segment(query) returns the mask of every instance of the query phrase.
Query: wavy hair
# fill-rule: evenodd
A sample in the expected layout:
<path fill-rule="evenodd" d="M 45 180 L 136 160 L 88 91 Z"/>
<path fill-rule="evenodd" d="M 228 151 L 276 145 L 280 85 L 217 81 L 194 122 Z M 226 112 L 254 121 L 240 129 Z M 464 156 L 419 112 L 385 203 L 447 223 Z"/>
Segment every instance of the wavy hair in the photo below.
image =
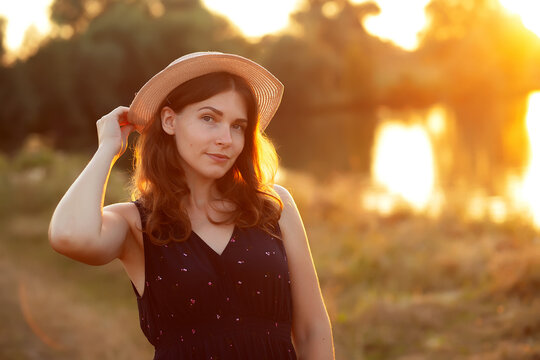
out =
<path fill-rule="evenodd" d="M 184 241 L 188 239 L 192 230 L 190 220 L 186 210 L 186 202 L 190 193 L 174 138 L 162 130 L 160 114 L 163 107 L 168 105 L 178 114 L 185 106 L 202 101 L 227 90 L 234 90 L 242 97 L 247 107 L 248 123 L 245 132 L 244 148 L 229 171 L 221 178 L 216 181 L 216 187 L 221 195 L 221 200 L 231 201 L 235 206 L 223 221 L 218 222 L 209 217 L 209 221 L 215 224 L 233 223 L 240 228 L 244 228 L 256 226 L 273 236 L 280 237 L 276 226 L 281 214 L 283 205 L 273 186 L 278 164 L 278 158 L 274 147 L 270 140 L 259 130 L 259 118 L 255 98 L 249 86 L 243 78 L 226 72 L 215 72 L 198 77 L 181 84 L 167 95 L 153 119 L 144 127 L 135 145 L 133 165 L 134 171 L 131 181 L 131 200 L 138 199 L 147 212 L 146 225 L 142 230 L 155 245 L 162 245 L 174 241 Z"/>

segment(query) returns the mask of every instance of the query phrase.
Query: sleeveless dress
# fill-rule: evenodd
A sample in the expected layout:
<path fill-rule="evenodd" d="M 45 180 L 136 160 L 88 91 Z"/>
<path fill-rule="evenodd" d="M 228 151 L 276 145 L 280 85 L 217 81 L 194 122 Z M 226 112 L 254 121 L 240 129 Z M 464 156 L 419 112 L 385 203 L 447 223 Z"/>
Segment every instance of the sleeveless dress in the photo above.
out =
<path fill-rule="evenodd" d="M 145 271 L 145 288 L 141 296 L 131 281 L 137 300 L 141 328 L 148 340 L 155 348 L 154 360 L 181 360 L 185 359 L 200 360 L 249 359 L 265 360 L 297 359 L 291 339 L 292 308 L 291 293 L 287 259 L 282 241 L 257 228 L 242 229 L 235 226 L 232 236 L 220 256 L 194 232 L 183 242 L 171 242 L 164 246 L 154 245 L 143 232 Z M 147 212 L 138 199 L 135 204 L 140 212 L 143 229 L 146 223 Z"/>

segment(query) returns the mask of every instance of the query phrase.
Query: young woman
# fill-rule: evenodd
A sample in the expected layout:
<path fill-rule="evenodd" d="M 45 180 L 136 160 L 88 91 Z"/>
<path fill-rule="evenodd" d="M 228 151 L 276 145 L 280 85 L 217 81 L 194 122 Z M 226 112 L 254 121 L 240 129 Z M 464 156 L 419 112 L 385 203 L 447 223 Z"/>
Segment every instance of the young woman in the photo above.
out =
<path fill-rule="evenodd" d="M 138 305 L 142 331 L 155 348 L 155 359 L 334 359 L 330 322 L 324 305 L 301 218 L 290 194 L 282 187 L 272 183 L 278 161 L 275 150 L 263 132 L 281 102 L 283 86 L 272 74 L 258 64 L 237 55 L 212 52 L 188 54 L 176 60 L 146 83 L 135 97 L 130 107 L 119 107 L 97 121 L 99 145 L 92 159 L 61 200 L 54 213 L 49 227 L 49 242 L 57 252 L 86 264 L 101 265 L 118 258 L 122 263 L 131 281 Z M 128 135 L 135 130 L 140 133 L 136 147 L 132 197 L 136 201 L 103 206 L 106 184 L 112 165 L 126 151 Z"/>

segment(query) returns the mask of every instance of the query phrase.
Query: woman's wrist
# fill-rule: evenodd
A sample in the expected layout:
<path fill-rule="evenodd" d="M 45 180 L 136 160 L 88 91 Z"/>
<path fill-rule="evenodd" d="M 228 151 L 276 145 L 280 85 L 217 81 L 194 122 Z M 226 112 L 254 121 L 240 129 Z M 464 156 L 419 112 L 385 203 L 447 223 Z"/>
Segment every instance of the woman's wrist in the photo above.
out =
<path fill-rule="evenodd" d="M 97 153 L 105 154 L 103 155 L 109 157 L 110 157 L 111 160 L 115 160 L 119 157 L 118 152 L 119 150 L 116 145 L 104 143 L 106 144 L 101 144 L 98 146 Z"/>

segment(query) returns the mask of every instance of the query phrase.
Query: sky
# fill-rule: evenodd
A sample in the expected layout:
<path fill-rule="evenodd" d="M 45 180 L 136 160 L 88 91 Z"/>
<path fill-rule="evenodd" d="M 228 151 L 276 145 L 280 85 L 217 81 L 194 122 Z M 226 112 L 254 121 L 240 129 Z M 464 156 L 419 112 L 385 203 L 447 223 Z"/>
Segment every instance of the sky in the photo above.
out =
<path fill-rule="evenodd" d="M 280 31 L 287 27 L 289 14 L 303 5 L 301 0 L 203 0 L 204 4 L 211 10 L 226 16 L 237 25 L 246 36 L 255 39 L 263 35 Z M 365 29 L 373 35 L 392 42 L 404 49 L 413 51 L 417 46 L 417 35 L 428 23 L 424 9 L 430 0 L 375 0 L 381 10 L 380 14 L 367 16 L 364 23 Z M 26 30 L 31 26 L 44 36 L 50 29 L 50 24 L 48 18 L 48 8 L 52 0 L 2 0 L 0 4 L 0 14 L 8 19 L 6 31 L 6 45 L 10 52 L 15 52 L 23 42 Z M 540 11 L 540 0 L 499 0 L 507 10 L 520 16 L 525 26 L 540 36 L 540 22 L 536 19 Z M 338 9 L 337 4 L 330 0 L 323 9 L 330 15 Z M 370 0 L 349 0 L 354 3 L 362 3 Z M 265 15 L 254 17 L 253 13 L 260 13 Z"/>

